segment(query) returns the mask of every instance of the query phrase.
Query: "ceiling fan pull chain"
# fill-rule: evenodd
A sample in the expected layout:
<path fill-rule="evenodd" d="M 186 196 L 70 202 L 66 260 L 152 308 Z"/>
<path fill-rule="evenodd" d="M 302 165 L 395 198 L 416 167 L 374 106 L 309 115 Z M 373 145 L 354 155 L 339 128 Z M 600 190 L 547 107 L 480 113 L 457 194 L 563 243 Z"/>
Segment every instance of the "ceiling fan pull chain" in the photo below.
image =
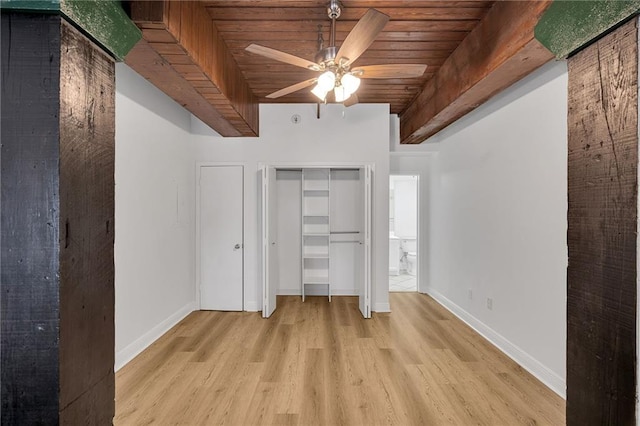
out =
<path fill-rule="evenodd" d="M 324 47 L 324 40 L 322 32 L 322 26 L 320 23 L 318 26 L 318 48 L 317 50 L 319 51 L 323 49 Z"/>

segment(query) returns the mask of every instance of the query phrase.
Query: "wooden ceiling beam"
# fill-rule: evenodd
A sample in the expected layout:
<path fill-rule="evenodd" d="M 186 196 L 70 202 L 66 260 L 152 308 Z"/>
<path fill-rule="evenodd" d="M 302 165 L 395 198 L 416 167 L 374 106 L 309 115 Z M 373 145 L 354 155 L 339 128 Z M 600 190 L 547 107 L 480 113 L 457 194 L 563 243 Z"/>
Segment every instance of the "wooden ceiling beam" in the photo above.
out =
<path fill-rule="evenodd" d="M 423 7 L 445 7 L 449 8 L 466 7 L 489 7 L 492 1 L 482 0 L 458 1 L 430 0 L 341 0 L 341 4 L 346 8 L 350 8 L 361 7 L 365 8 L 402 7 L 412 8 Z M 209 7 L 294 7 L 299 8 L 326 7 L 328 0 L 304 0 L 302 1 L 280 0 L 206 0 L 203 2 Z"/>
<path fill-rule="evenodd" d="M 237 20 L 252 21 L 277 20 L 297 21 L 306 20 L 328 20 L 326 6 L 306 9 L 291 7 L 221 7 L 209 8 L 210 16 L 216 21 L 233 21 Z M 389 16 L 392 21 L 410 20 L 410 21 L 431 19 L 432 20 L 480 20 L 485 14 L 485 8 L 481 7 L 465 8 L 439 8 L 431 6 L 422 8 L 413 7 L 409 8 L 375 8 L 379 11 Z M 344 21 L 353 20 L 359 20 L 369 9 L 368 7 L 352 8 L 344 7 L 340 19 Z"/>
<path fill-rule="evenodd" d="M 162 0 L 156 1 L 134 0 L 131 4 L 131 19 L 142 29 L 144 42 L 124 58 L 127 64 L 223 136 L 258 136 L 258 100 L 245 80 L 236 62 L 202 3 L 197 1 L 178 1 Z"/>
<path fill-rule="evenodd" d="M 454 49 L 457 43 L 421 42 L 393 41 L 374 41 L 367 51 L 375 51 L 379 50 L 386 51 L 395 51 L 400 50 L 428 52 L 431 57 L 447 57 L 452 49 Z M 259 43 L 271 48 L 289 52 L 301 51 L 303 52 L 311 50 L 314 54 L 317 49 L 317 41 L 269 41 L 263 42 L 257 38 L 255 43 Z M 227 45 L 233 53 L 244 51 L 248 45 L 252 43 L 248 41 L 226 41 Z M 438 48 L 439 46 L 447 48 Z"/>
<path fill-rule="evenodd" d="M 423 51 L 417 49 L 413 50 L 367 50 L 358 60 L 359 63 L 364 64 L 370 59 L 374 61 L 381 59 L 414 59 L 418 61 L 413 63 L 422 63 L 419 59 L 428 60 L 437 60 L 444 61 L 447 57 L 447 52 L 429 51 Z M 269 62 L 260 58 L 252 57 L 252 53 L 242 49 L 233 49 L 233 53 L 237 59 L 238 64 L 261 64 L 274 63 L 273 59 Z M 310 48 L 302 49 L 304 48 L 281 49 L 277 49 L 304 58 L 313 59 L 315 52 Z M 291 65 L 290 68 L 294 69 L 299 68 Z M 403 60 L 396 63 L 406 63 Z"/>
<path fill-rule="evenodd" d="M 524 2 L 514 1 L 496 2 L 478 26 L 464 40 L 427 83 L 422 91 L 410 105 L 400 114 L 400 123 L 401 143 L 408 144 L 421 143 L 429 137 L 477 107 L 494 95 L 554 58 L 534 37 L 534 28 L 541 16 L 551 3 L 550 0 Z"/>
<path fill-rule="evenodd" d="M 225 39 L 246 39 L 247 34 L 258 34 L 266 32 L 280 33 L 292 40 L 291 33 L 308 33 L 317 38 L 317 26 L 321 24 L 325 35 L 330 30 L 330 23 L 326 16 L 322 19 L 304 19 L 297 21 L 285 21 L 279 17 L 273 20 L 247 22 L 242 20 L 222 21 L 215 21 L 218 30 L 225 34 Z M 416 20 L 412 21 L 389 21 L 376 40 L 385 39 L 386 33 L 441 32 L 453 32 L 457 31 L 470 32 L 477 24 L 479 20 L 459 20 L 425 21 Z M 347 21 L 341 18 L 336 24 L 337 36 L 343 39 L 355 26 L 358 20 Z"/>

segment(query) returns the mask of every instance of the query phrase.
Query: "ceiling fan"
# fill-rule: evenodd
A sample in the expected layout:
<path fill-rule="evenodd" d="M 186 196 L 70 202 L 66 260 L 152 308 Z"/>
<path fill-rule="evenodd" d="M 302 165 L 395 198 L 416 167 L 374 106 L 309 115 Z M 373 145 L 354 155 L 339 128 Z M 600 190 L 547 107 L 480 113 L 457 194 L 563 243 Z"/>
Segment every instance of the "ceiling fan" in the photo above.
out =
<path fill-rule="evenodd" d="M 359 102 L 355 93 L 360 84 L 360 79 L 412 78 L 421 76 L 426 69 L 427 65 L 417 64 L 390 64 L 358 66 L 354 68 L 350 67 L 366 50 L 370 46 L 389 20 L 389 16 L 374 9 L 369 9 L 357 23 L 338 50 L 335 43 L 336 21 L 341 13 L 341 6 L 338 0 L 331 0 L 327 9 L 328 16 L 331 21 L 330 44 L 325 49 L 321 31 L 319 31 L 318 46 L 318 51 L 315 56 L 315 62 L 277 50 L 256 44 L 252 44 L 246 47 L 247 51 L 275 60 L 311 70 L 321 72 L 319 76 L 281 89 L 266 96 L 271 99 L 278 98 L 311 86 L 316 85 L 311 92 L 321 100 L 326 103 L 329 92 L 333 92 L 334 102 L 343 102 L 346 107 Z"/>

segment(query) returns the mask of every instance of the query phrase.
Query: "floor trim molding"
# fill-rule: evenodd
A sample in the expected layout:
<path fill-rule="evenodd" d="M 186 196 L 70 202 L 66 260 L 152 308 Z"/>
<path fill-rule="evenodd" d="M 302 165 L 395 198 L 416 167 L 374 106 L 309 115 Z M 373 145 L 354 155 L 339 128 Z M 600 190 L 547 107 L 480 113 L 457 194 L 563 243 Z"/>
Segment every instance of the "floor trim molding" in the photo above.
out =
<path fill-rule="evenodd" d="M 197 310 L 195 300 L 186 305 L 163 321 L 151 329 L 120 351 L 116 352 L 114 370 L 116 372 L 123 367 L 154 342 L 193 311 Z"/>
<path fill-rule="evenodd" d="M 248 301 L 246 302 L 245 303 L 245 307 L 244 311 L 249 312 L 257 312 L 261 310 L 261 309 L 258 308 L 258 303 L 254 301 Z"/>
<path fill-rule="evenodd" d="M 358 296 L 357 291 L 352 289 L 332 289 L 332 296 Z M 289 296 L 301 296 L 301 289 L 279 289 L 276 295 Z M 309 288 L 306 293 L 306 295 L 311 296 L 326 296 L 326 287 L 324 290 L 318 289 Z"/>
<path fill-rule="evenodd" d="M 390 313 L 391 311 L 390 307 L 390 303 L 386 302 L 387 303 L 376 303 L 374 308 L 373 311 L 379 313 Z"/>
<path fill-rule="evenodd" d="M 561 397 L 566 399 L 566 383 L 564 379 L 551 370 L 520 348 L 512 343 L 507 339 L 437 291 L 428 287 L 426 293 L 440 304 L 472 328 L 509 357 L 542 382 Z"/>

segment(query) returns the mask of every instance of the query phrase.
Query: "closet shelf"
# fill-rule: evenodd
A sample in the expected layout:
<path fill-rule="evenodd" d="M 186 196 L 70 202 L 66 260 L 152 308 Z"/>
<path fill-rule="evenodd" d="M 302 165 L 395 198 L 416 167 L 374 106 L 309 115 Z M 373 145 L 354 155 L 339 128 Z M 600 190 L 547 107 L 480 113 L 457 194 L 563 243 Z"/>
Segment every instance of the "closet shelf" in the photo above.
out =
<path fill-rule="evenodd" d="M 304 284 L 329 284 L 329 278 L 327 277 L 306 277 L 303 281 Z"/>
<path fill-rule="evenodd" d="M 302 227 L 302 300 L 305 301 L 305 284 L 316 284 L 327 285 L 327 296 L 331 302 L 331 287 L 329 278 L 330 256 L 330 234 L 331 226 L 330 191 L 331 185 L 330 170 L 326 168 L 302 169 L 302 201 L 301 205 Z"/>

